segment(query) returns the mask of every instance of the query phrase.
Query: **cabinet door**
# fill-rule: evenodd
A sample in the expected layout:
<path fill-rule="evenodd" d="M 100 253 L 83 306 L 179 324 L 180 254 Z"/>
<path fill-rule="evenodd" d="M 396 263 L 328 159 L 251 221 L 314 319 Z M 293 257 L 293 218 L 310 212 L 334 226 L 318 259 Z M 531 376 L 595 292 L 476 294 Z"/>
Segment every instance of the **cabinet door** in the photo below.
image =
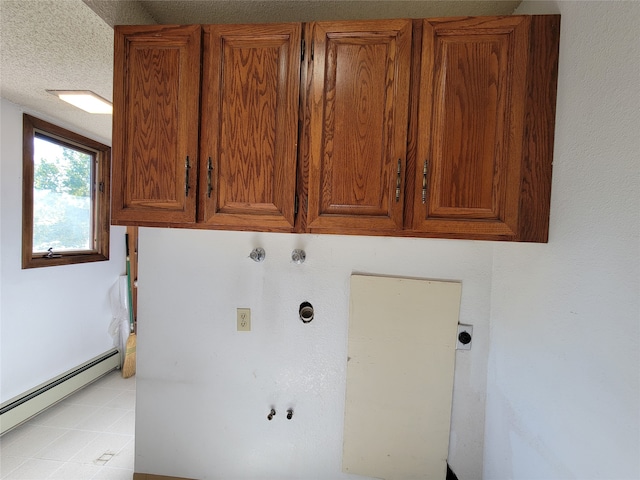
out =
<path fill-rule="evenodd" d="M 199 221 L 211 226 L 233 229 L 291 231 L 294 225 L 300 68 L 301 24 L 272 24 L 268 25 L 224 25 L 206 26 L 204 32 L 204 61 L 202 99 Z"/>
<path fill-rule="evenodd" d="M 195 222 L 200 66 L 200 43 L 201 31 L 199 26 L 176 27 L 162 26 L 124 26 L 115 28 L 114 96 L 112 182 L 112 223 L 118 224 Z"/>
<path fill-rule="evenodd" d="M 308 207 L 307 230 L 314 232 L 353 233 L 382 233 L 402 230 L 411 46 L 411 20 L 385 20 L 378 21 L 320 22 L 312 24 L 312 55 L 307 102 L 309 113 Z"/>
<path fill-rule="evenodd" d="M 550 125 L 539 128 L 540 138 L 532 138 L 542 146 L 553 133 L 553 115 L 555 103 L 555 69 L 557 65 L 557 34 L 554 54 L 553 45 L 549 44 L 549 52 L 532 53 L 535 49 L 531 28 L 532 17 L 512 16 L 508 17 L 424 20 L 419 95 L 416 171 L 416 190 L 413 201 L 413 229 L 431 234 L 452 237 L 527 240 L 521 236 L 526 213 L 521 210 L 523 190 L 530 187 L 546 189 L 545 184 L 550 184 L 551 150 L 528 160 L 531 165 L 526 164 L 528 153 L 525 139 L 533 133 L 526 130 L 528 117 L 537 115 L 537 106 L 532 104 L 528 82 L 537 82 L 535 95 L 546 105 L 544 117 Z M 528 178 L 532 166 L 548 172 L 549 178 Z M 539 69 L 544 78 L 534 77 Z"/>

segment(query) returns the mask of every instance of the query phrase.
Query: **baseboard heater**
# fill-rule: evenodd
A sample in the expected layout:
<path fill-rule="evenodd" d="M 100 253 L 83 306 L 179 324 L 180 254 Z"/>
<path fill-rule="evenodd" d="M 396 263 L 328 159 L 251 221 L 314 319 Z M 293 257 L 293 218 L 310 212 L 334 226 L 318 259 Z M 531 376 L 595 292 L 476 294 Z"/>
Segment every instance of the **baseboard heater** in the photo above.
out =
<path fill-rule="evenodd" d="M 120 367 L 120 357 L 118 349 L 113 349 L 92 359 L 25 393 L 7 401 L 0 405 L 0 436 L 36 415 L 109 372 Z"/>

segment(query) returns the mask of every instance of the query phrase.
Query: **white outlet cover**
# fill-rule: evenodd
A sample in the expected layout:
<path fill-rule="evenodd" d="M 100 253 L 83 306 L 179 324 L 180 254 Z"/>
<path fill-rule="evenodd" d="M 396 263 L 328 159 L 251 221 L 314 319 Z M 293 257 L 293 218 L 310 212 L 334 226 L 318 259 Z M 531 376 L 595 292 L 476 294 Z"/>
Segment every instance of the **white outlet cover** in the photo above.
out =
<path fill-rule="evenodd" d="M 237 331 L 251 331 L 251 312 L 250 308 L 237 308 Z"/>
<path fill-rule="evenodd" d="M 473 326 L 469 325 L 459 324 L 458 329 L 456 336 L 456 350 L 470 350 L 473 342 Z M 459 341 L 459 335 L 464 332 L 467 332 L 471 337 L 471 341 L 465 345 Z"/>

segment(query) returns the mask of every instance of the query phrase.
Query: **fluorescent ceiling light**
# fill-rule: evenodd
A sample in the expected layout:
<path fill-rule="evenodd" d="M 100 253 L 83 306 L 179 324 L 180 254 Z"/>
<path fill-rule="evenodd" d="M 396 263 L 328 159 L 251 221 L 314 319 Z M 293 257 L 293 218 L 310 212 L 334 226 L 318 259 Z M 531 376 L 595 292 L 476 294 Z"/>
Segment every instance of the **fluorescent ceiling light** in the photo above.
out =
<path fill-rule="evenodd" d="M 93 92 L 86 90 L 82 91 L 78 90 L 47 90 L 47 92 L 57 96 L 62 100 L 90 113 L 97 114 L 112 114 L 112 104 L 108 101 Z"/>

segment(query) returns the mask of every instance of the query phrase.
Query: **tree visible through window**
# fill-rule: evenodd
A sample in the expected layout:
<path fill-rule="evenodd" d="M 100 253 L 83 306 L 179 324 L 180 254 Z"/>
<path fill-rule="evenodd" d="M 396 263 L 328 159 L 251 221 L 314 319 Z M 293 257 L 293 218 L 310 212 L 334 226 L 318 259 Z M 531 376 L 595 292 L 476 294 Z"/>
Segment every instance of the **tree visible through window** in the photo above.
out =
<path fill-rule="evenodd" d="M 47 137 L 36 135 L 34 143 L 33 252 L 48 252 L 49 247 L 55 251 L 64 250 L 86 250 L 92 248 L 91 179 L 95 155 L 59 145 Z"/>
<path fill-rule="evenodd" d="M 108 183 L 110 148 L 104 145 L 25 114 L 24 119 L 24 161 L 23 170 L 24 184 L 23 201 L 24 205 L 23 224 L 23 268 L 104 260 L 108 259 L 109 236 Z"/>

